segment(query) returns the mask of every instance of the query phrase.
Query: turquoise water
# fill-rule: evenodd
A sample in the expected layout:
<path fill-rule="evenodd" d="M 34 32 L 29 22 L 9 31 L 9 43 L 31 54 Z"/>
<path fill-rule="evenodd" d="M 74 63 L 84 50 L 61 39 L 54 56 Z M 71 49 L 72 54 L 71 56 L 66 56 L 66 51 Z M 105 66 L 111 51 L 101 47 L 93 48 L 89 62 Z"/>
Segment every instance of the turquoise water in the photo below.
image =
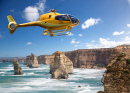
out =
<path fill-rule="evenodd" d="M 58 80 L 49 78 L 52 76 L 49 73 L 49 65 L 43 65 L 43 64 L 38 68 L 28 68 L 25 64 L 24 66 L 22 62 L 20 63 L 20 67 L 22 67 L 24 74 L 22 75 L 13 75 L 14 73 L 13 66 L 12 62 L 3 62 L 5 63 L 0 62 L 0 93 L 97 93 L 97 91 L 102 90 L 104 90 L 101 81 L 102 76 L 105 70 L 106 69 L 74 69 L 74 74 L 69 75 L 69 79 L 67 80 Z M 79 84 L 81 87 L 82 88 L 78 88 Z"/>

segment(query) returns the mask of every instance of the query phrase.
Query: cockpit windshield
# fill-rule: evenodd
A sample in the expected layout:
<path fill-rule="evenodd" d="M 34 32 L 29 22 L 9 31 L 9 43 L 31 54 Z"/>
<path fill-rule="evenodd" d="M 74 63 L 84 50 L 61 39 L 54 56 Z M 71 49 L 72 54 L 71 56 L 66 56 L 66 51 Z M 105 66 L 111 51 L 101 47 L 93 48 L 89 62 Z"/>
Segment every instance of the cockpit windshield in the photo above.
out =
<path fill-rule="evenodd" d="M 75 25 L 77 25 L 79 21 L 77 18 L 71 15 L 64 14 L 66 15 L 59 15 L 55 16 L 56 21 L 57 20 L 66 21 L 70 21 L 71 19 L 71 22 Z"/>
<path fill-rule="evenodd" d="M 74 25 L 78 24 L 78 22 L 79 22 L 77 18 L 71 15 L 67 15 L 69 16 L 71 20 Z"/>
<path fill-rule="evenodd" d="M 67 15 L 58 15 L 54 17 L 56 18 L 54 19 L 59 20 L 66 21 L 70 21 Z"/>

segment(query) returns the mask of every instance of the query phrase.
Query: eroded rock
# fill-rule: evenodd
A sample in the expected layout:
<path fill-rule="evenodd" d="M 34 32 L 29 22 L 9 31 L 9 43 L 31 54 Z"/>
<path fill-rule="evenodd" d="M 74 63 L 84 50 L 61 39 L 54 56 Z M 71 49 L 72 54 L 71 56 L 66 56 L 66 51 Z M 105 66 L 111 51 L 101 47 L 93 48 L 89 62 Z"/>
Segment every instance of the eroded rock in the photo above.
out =
<path fill-rule="evenodd" d="M 104 85 L 104 93 L 130 93 L 130 67 L 129 69 L 130 65 L 130 49 L 128 49 L 122 53 L 120 53 L 112 60 L 110 62 L 107 67 L 107 69 L 106 74 L 103 75 L 102 82 Z"/>
<path fill-rule="evenodd" d="M 35 68 L 39 67 L 38 61 L 36 56 L 35 56 L 32 52 L 30 56 L 26 56 L 26 58 L 24 62 L 24 64 L 31 68 Z"/>
<path fill-rule="evenodd" d="M 68 78 L 68 74 L 72 74 L 73 72 L 73 64 L 71 60 L 67 57 L 66 58 L 65 54 L 59 51 L 58 51 L 54 53 L 53 54 L 53 58 L 51 59 L 50 70 L 51 75 L 52 73 L 52 78 L 59 79 L 67 79 Z"/>
<path fill-rule="evenodd" d="M 68 74 L 64 68 L 58 68 L 60 69 L 55 69 L 52 73 L 52 78 L 57 79 L 68 79 Z"/>
<path fill-rule="evenodd" d="M 14 70 L 14 75 L 22 75 L 23 73 L 22 69 L 19 65 L 19 62 L 15 60 L 13 60 Z"/>

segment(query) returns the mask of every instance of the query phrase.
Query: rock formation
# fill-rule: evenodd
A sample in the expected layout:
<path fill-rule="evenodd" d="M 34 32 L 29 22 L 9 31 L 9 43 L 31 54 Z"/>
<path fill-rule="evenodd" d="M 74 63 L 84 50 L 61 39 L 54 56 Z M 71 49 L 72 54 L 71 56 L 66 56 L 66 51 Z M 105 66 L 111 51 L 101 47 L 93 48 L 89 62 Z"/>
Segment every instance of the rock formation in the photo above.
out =
<path fill-rule="evenodd" d="M 19 65 L 19 62 L 15 60 L 13 60 L 14 70 L 14 75 L 22 75 L 23 73 L 22 69 Z"/>
<path fill-rule="evenodd" d="M 24 62 L 24 64 L 31 68 L 35 68 L 39 67 L 38 61 L 36 56 L 35 56 L 32 52 L 30 56 L 26 56 L 26 58 Z"/>
<path fill-rule="evenodd" d="M 119 46 L 118 46 L 114 48 L 110 48 L 96 49 L 80 49 L 78 50 L 65 52 L 65 55 L 73 62 L 73 66 L 77 68 L 95 68 L 97 66 L 102 67 L 101 65 L 107 66 L 110 60 L 112 60 L 113 57 L 120 52 L 130 48 L 130 45 L 121 45 Z"/>
<path fill-rule="evenodd" d="M 59 79 L 67 79 L 68 78 L 68 74 L 72 74 L 73 72 L 73 64 L 71 60 L 68 60 L 70 59 L 66 57 L 65 54 L 59 51 L 58 51 L 54 53 L 53 54 L 53 58 L 51 59 L 50 70 L 51 75 L 52 73 L 52 78 Z"/>
<path fill-rule="evenodd" d="M 54 56 L 50 55 L 41 55 L 39 56 L 38 57 L 38 64 L 50 64 L 50 59 Z"/>
<path fill-rule="evenodd" d="M 80 49 L 78 50 L 65 52 L 65 56 L 66 56 L 73 62 L 73 66 L 76 68 L 103 68 L 107 66 L 110 60 L 112 60 L 112 58 L 116 56 L 116 55 L 122 51 L 125 51 L 126 49 L 130 49 L 130 45 L 121 45 L 119 46 L 118 46 L 114 48 L 109 48 L 93 49 Z M 52 57 L 53 59 L 52 55 L 40 55 L 38 58 L 38 63 L 41 64 L 49 64 L 51 60 Z M 25 65 L 29 59 L 27 56 L 26 59 L 27 61 L 25 61 Z"/>
<path fill-rule="evenodd" d="M 27 65 L 29 63 L 30 57 L 31 56 L 26 56 L 25 60 L 24 61 L 24 65 Z"/>
<path fill-rule="evenodd" d="M 130 93 L 130 49 L 127 49 L 125 52 L 125 50 L 122 52 L 118 54 L 117 55 L 117 56 L 113 58 L 114 59 L 110 61 L 107 67 L 106 75 L 105 73 L 103 76 L 103 77 L 102 81 L 104 85 L 104 93 Z"/>

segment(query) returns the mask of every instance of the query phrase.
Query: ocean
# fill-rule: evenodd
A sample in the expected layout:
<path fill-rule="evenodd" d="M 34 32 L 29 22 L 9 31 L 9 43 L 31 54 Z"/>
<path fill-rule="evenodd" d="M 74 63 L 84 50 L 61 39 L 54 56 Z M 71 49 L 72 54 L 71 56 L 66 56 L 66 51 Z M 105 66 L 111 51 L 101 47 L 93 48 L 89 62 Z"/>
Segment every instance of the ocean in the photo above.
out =
<path fill-rule="evenodd" d="M 22 75 L 14 75 L 13 64 L 13 62 L 0 62 L 0 93 L 96 93 L 101 90 L 104 90 L 103 84 L 101 82 L 102 75 L 104 74 L 105 70 L 106 69 L 82 69 L 74 68 L 74 73 L 69 75 L 69 79 L 65 80 L 61 80 L 51 79 L 51 74 L 49 74 L 49 65 L 40 64 L 40 67 L 38 68 L 30 68 L 25 66 L 27 65 L 23 65 L 23 62 L 19 62 L 24 74 Z M 80 85 L 81 87 L 79 88 L 78 86 Z"/>

